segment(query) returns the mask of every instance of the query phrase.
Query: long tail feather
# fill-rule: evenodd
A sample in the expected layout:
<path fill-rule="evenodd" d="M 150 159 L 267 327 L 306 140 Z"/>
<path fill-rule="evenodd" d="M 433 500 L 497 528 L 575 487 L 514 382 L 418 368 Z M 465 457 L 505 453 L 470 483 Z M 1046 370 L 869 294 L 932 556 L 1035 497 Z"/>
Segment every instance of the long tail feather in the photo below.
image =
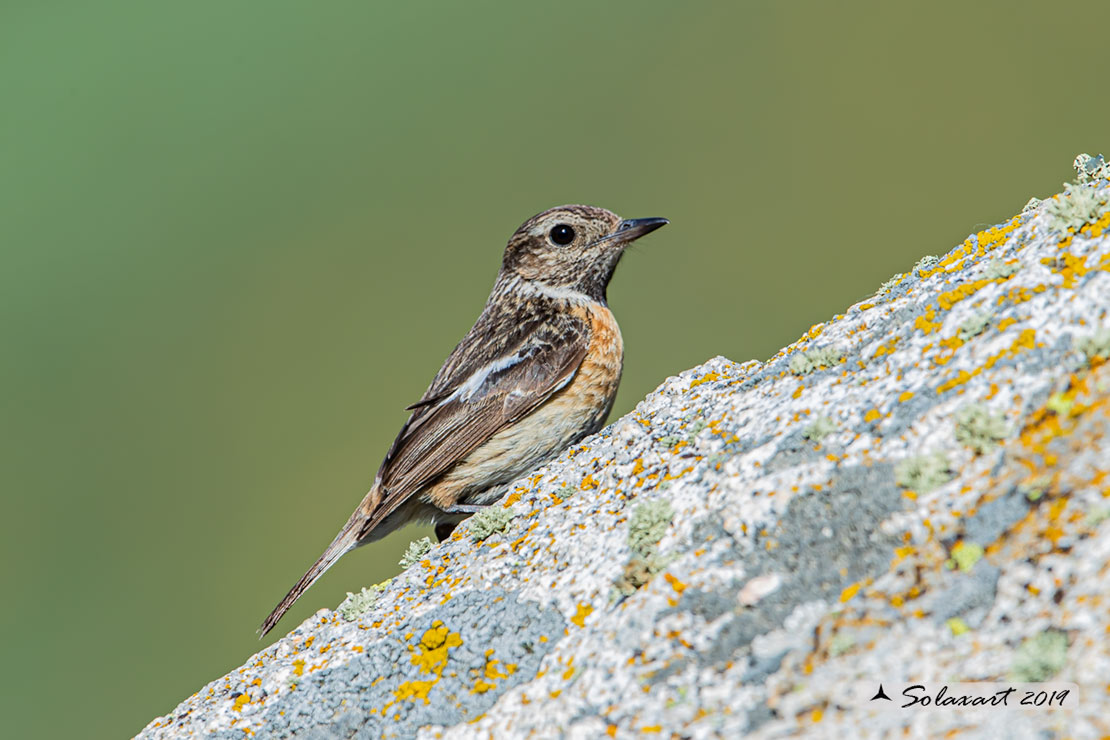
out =
<path fill-rule="evenodd" d="M 260 639 L 266 635 L 309 587 L 317 580 L 343 555 L 358 545 L 358 534 L 366 520 L 359 507 L 351 517 L 347 523 L 324 552 L 302 577 L 264 621 L 260 628 Z"/>

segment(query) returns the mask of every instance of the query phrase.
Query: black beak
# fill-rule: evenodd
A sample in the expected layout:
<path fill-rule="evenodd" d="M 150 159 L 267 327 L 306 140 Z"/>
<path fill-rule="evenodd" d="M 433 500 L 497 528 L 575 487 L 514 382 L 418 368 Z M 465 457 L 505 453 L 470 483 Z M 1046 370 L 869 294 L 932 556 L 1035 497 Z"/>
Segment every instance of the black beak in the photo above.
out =
<path fill-rule="evenodd" d="M 616 230 L 605 239 L 622 243 L 629 243 L 669 223 L 667 218 L 642 218 L 640 219 L 629 219 L 621 221 Z"/>

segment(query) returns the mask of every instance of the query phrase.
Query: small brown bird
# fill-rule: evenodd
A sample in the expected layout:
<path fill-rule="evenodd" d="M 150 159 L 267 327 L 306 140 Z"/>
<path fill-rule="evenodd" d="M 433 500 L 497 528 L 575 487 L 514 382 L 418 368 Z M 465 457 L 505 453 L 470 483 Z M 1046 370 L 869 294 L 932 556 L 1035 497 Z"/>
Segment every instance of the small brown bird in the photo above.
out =
<path fill-rule="evenodd" d="M 664 218 L 623 220 L 606 209 L 569 204 L 546 211 L 526 221 L 509 240 L 493 290 L 478 320 L 444 363 L 421 400 L 406 409 L 412 411 L 377 472 L 373 486 L 331 544 L 263 622 L 260 632 L 264 636 L 294 603 L 339 557 L 412 521 L 432 522 L 441 541 L 461 519 L 499 500 L 510 482 L 601 427 L 612 407 L 622 372 L 623 344 L 619 328 L 606 302 L 606 290 L 622 253 L 631 242 L 668 223 Z"/>

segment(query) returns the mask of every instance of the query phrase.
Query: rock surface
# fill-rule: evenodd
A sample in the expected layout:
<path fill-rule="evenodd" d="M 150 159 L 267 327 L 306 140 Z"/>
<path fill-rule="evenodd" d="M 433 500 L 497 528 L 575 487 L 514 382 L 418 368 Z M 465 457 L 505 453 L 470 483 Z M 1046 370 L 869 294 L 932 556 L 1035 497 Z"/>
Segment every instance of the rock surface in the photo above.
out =
<path fill-rule="evenodd" d="M 517 484 L 497 516 L 475 516 L 384 586 L 366 590 L 336 611 L 322 610 L 283 639 L 150 723 L 139 737 L 602 737 L 606 736 L 773 737 L 810 733 L 840 737 L 961 731 L 961 737 L 1095 737 L 1110 733 L 1110 324 L 1110 189 L 1097 160 L 1080 161 L 1080 184 L 968 239 L 941 259 L 927 258 L 865 300 L 809 332 L 766 362 L 734 363 L 719 357 L 667 381 L 623 418 Z M 1079 704 L 1061 711 L 901 710 L 868 702 L 848 689 L 908 681 L 1069 681 L 1081 687 Z"/>

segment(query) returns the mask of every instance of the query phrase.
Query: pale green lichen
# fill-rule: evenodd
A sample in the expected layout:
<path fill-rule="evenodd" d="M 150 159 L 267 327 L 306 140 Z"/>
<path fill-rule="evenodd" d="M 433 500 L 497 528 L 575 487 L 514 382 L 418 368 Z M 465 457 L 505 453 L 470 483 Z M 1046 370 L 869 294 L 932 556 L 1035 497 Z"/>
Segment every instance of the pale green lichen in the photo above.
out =
<path fill-rule="evenodd" d="M 818 416 L 815 420 L 803 429 L 802 434 L 804 438 L 815 443 L 820 441 L 825 437 L 837 431 L 839 427 L 830 417 L 824 416 Z"/>
<path fill-rule="evenodd" d="M 895 467 L 895 483 L 904 488 L 920 493 L 927 493 L 937 488 L 951 480 L 953 476 L 950 467 L 950 463 L 945 453 L 938 451 L 932 453 L 916 456 L 902 460 Z"/>
<path fill-rule="evenodd" d="M 661 556 L 657 550 L 659 542 L 673 518 L 673 510 L 666 500 L 656 500 L 639 505 L 634 510 L 629 523 L 628 543 L 633 555 L 614 584 L 617 593 L 624 596 L 630 595 L 647 583 L 659 572 L 664 569 L 671 559 Z"/>
<path fill-rule="evenodd" d="M 723 451 L 714 454 L 707 458 L 706 462 L 710 468 L 716 469 L 716 467 L 734 456 L 732 452 Z"/>
<path fill-rule="evenodd" d="M 880 294 L 884 294 L 889 292 L 906 278 L 905 273 L 898 273 L 881 285 L 879 291 Z"/>
<path fill-rule="evenodd" d="M 372 607 L 382 592 L 386 590 L 389 580 L 367 588 L 363 587 L 357 595 L 347 591 L 347 597 L 336 610 L 341 617 L 347 621 L 353 621 Z"/>
<path fill-rule="evenodd" d="M 634 509 L 629 525 L 628 543 L 634 554 L 644 556 L 654 552 L 659 541 L 665 533 L 673 518 L 673 510 L 669 502 L 661 499 L 640 504 Z"/>
<path fill-rule="evenodd" d="M 1098 330 L 1094 335 L 1077 340 L 1075 344 L 1077 350 L 1081 352 L 1089 362 L 1097 358 L 1105 359 L 1110 358 L 1110 328 Z"/>
<path fill-rule="evenodd" d="M 1020 268 L 1018 264 L 1009 264 L 999 259 L 992 259 L 987 262 L 984 271 L 984 277 L 989 280 L 1002 279 L 1010 277 L 1018 272 Z"/>
<path fill-rule="evenodd" d="M 1083 152 L 1074 159 L 1073 166 L 1077 173 L 1077 183 L 1083 184 L 1099 180 L 1105 180 L 1110 179 L 1110 165 L 1101 154 L 1093 157 Z"/>
<path fill-rule="evenodd" d="M 941 259 L 934 255 L 926 255 L 919 260 L 914 266 L 913 271 L 915 273 L 919 273 L 932 267 Z"/>
<path fill-rule="evenodd" d="M 1094 528 L 1098 527 L 1102 522 L 1110 518 L 1110 507 L 1105 507 L 1091 511 L 1088 513 L 1084 520 L 1084 524 L 1089 527 Z"/>
<path fill-rule="evenodd" d="M 984 556 L 985 552 L 984 548 L 980 545 L 972 542 L 965 542 L 961 541 L 954 546 L 951 552 L 950 557 L 946 564 L 951 569 L 957 568 L 963 572 L 967 572 L 971 571 L 975 564 Z"/>
<path fill-rule="evenodd" d="M 1011 676 L 1015 681 L 1026 682 L 1038 682 L 1045 681 L 1054 676 L 1066 665 L 1068 642 L 1067 634 L 1058 630 L 1051 629 L 1025 640 L 1016 651 L 1011 669 Z"/>
<path fill-rule="evenodd" d="M 692 444 L 698 434 L 708 426 L 708 424 L 703 417 L 697 416 L 692 421 L 688 422 L 685 428 L 686 433 L 685 437 L 676 434 L 672 435 L 667 435 L 660 438 L 660 443 L 666 447 L 672 447 L 679 443 L 684 441 L 688 444 Z"/>
<path fill-rule="evenodd" d="M 1002 414 L 991 413 L 988 409 L 979 404 L 970 404 L 957 411 L 955 437 L 959 443 L 971 448 L 978 454 L 984 454 L 994 448 L 1000 440 L 1004 439 L 1009 433 L 1009 428 Z"/>
<path fill-rule="evenodd" d="M 423 537 L 421 539 L 411 542 L 399 562 L 400 566 L 405 569 L 419 562 L 431 550 L 434 545 L 429 537 Z"/>
<path fill-rule="evenodd" d="M 1041 499 L 1050 488 L 1052 484 L 1052 477 L 1047 475 L 1042 475 L 1023 483 L 1018 486 L 1018 492 L 1024 496 L 1029 502 L 1035 502 Z"/>
<path fill-rule="evenodd" d="M 953 617 L 946 620 L 946 625 L 950 630 L 953 636 L 959 636 L 970 631 L 970 628 L 963 619 L 957 617 Z"/>
<path fill-rule="evenodd" d="M 1064 393 L 1057 392 L 1050 396 L 1045 405 L 1046 409 L 1060 416 L 1069 416 L 1075 405 L 1075 398 L 1070 398 Z"/>
<path fill-rule="evenodd" d="M 1047 217 L 1049 230 L 1065 233 L 1070 230 L 1077 231 L 1086 224 L 1096 222 L 1110 208 L 1110 198 L 1106 189 L 1099 189 L 1093 185 L 1078 185 L 1065 183 L 1063 192 L 1046 201 L 1043 209 Z"/>
<path fill-rule="evenodd" d="M 818 370 L 829 368 L 841 362 L 844 353 L 838 348 L 831 346 L 826 346 L 795 354 L 791 359 L 789 365 L 790 371 L 797 375 L 806 375 Z"/>
<path fill-rule="evenodd" d="M 1035 209 L 1040 206 L 1043 201 L 1035 197 L 1031 197 L 1022 210 L 1022 214 L 1027 213 Z"/>
<path fill-rule="evenodd" d="M 508 527 L 509 523 L 516 513 L 511 506 L 507 508 L 499 505 L 492 505 L 471 517 L 469 521 L 469 528 L 470 536 L 473 542 L 481 542 L 496 533 L 505 531 Z"/>
<path fill-rule="evenodd" d="M 991 319 L 991 313 L 985 312 L 978 312 L 967 319 L 958 328 L 958 337 L 965 342 L 980 334 L 989 326 Z"/>
<path fill-rule="evenodd" d="M 856 641 L 854 637 L 848 634 L 843 633 L 839 633 L 834 636 L 829 645 L 829 653 L 831 657 L 836 657 L 845 653 L 852 649 L 855 645 Z"/>

